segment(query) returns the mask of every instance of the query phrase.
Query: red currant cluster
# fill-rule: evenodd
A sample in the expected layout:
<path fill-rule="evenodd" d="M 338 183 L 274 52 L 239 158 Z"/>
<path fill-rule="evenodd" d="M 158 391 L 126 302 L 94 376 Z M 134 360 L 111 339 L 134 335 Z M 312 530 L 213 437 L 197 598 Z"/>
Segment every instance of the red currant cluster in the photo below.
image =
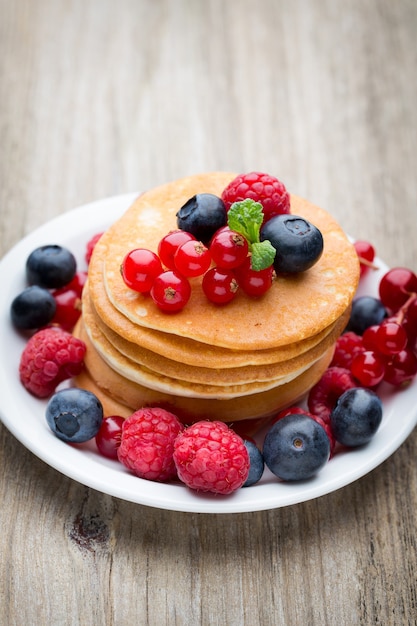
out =
<path fill-rule="evenodd" d="M 273 278 L 273 265 L 264 270 L 256 271 L 251 268 L 251 258 L 248 253 L 248 242 L 244 236 L 224 226 L 215 233 L 208 246 L 197 240 L 191 233 L 180 229 L 171 231 L 159 241 L 157 253 L 144 248 L 135 249 L 126 254 L 121 266 L 122 278 L 129 288 L 143 294 L 149 294 L 157 306 L 165 312 L 176 312 L 181 310 L 187 303 L 191 295 L 191 278 L 202 277 L 201 287 L 208 300 L 219 305 L 227 304 L 235 297 L 240 287 L 248 296 L 257 297 L 263 295 L 271 286 Z"/>
<path fill-rule="evenodd" d="M 404 268 L 392 268 L 382 278 L 379 285 L 379 300 L 386 309 L 387 315 L 379 324 L 373 324 L 367 327 L 361 336 L 354 333 L 347 333 L 339 339 L 333 364 L 348 366 L 356 380 L 364 387 L 374 387 L 383 381 L 387 382 L 395 386 L 405 385 L 411 381 L 417 373 L 417 276 L 411 270 Z"/>

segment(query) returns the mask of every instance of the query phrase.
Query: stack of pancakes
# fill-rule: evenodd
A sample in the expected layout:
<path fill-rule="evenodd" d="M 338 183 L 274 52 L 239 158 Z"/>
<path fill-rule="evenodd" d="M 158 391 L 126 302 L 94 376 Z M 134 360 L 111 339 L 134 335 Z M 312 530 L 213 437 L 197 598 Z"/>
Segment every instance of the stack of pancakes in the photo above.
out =
<path fill-rule="evenodd" d="M 177 228 L 176 213 L 189 198 L 198 193 L 212 193 L 219 196 L 235 175 L 227 173 L 210 173 L 185 178 L 153 189 L 141 195 L 119 220 L 104 233 L 97 244 L 90 262 L 88 280 L 83 294 L 82 315 L 74 333 L 87 344 L 84 372 L 75 380 L 78 386 L 91 390 L 101 399 L 106 414 L 128 415 L 142 406 L 162 406 L 174 412 L 186 423 L 207 419 L 256 425 L 281 409 L 299 400 L 316 383 L 330 363 L 336 340 L 346 326 L 359 277 L 359 266 L 356 252 L 341 228 L 329 214 L 299 197 L 291 196 L 291 213 L 302 216 L 317 226 L 323 234 L 324 248 L 322 256 L 312 268 L 298 275 L 276 277 L 270 290 L 260 298 L 252 298 L 240 292 L 231 303 L 221 307 L 210 303 L 202 292 L 200 278 L 192 279 L 192 298 L 181 312 L 170 314 L 160 311 L 149 296 L 134 292 L 125 285 L 120 270 L 123 258 L 131 249 L 144 247 L 156 252 L 162 236 Z"/>

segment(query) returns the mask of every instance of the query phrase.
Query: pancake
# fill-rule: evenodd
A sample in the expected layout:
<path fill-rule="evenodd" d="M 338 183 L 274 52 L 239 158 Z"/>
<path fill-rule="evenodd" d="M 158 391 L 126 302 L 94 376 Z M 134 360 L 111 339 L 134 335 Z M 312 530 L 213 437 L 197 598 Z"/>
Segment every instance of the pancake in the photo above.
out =
<path fill-rule="evenodd" d="M 305 394 L 319 379 L 329 364 L 333 355 L 333 347 L 327 350 L 323 357 L 298 377 L 290 382 L 267 391 L 233 399 L 205 399 L 166 394 L 153 390 L 129 380 L 109 367 L 91 345 L 87 348 L 89 359 L 82 374 L 74 379 L 74 384 L 79 387 L 94 390 L 104 405 L 109 398 L 124 411 L 122 415 L 126 417 L 126 406 L 128 415 L 143 406 L 160 406 L 175 413 L 185 423 L 191 423 L 203 419 L 218 420 L 228 422 L 236 422 L 270 418 L 278 411 L 300 400 Z"/>
<path fill-rule="evenodd" d="M 346 325 L 349 315 L 349 309 L 336 323 L 329 334 L 317 345 L 308 351 L 292 359 L 274 364 L 225 369 L 214 369 L 184 365 L 145 350 L 121 338 L 114 332 L 104 328 L 85 300 L 83 311 L 83 323 L 77 335 L 86 342 L 86 336 L 104 360 L 114 369 L 131 380 L 150 386 L 151 388 L 172 393 L 181 391 L 186 395 L 198 397 L 225 396 L 234 397 L 251 393 L 275 386 L 294 378 L 320 358 L 323 354 L 335 341 Z"/>
<path fill-rule="evenodd" d="M 153 189 L 141 195 L 119 220 L 115 222 L 101 238 L 96 246 L 90 263 L 89 276 L 91 297 L 95 306 L 104 292 L 111 305 L 136 327 L 142 327 L 207 344 L 236 351 L 265 350 L 289 345 L 321 332 L 337 320 L 349 306 L 356 290 L 359 276 L 359 266 L 356 252 L 337 222 L 324 210 L 297 196 L 291 195 L 291 213 L 305 217 L 321 230 L 324 241 L 324 249 L 320 260 L 307 271 L 295 276 L 278 276 L 271 288 L 261 299 L 253 299 L 241 294 L 225 307 L 218 307 L 209 303 L 198 284 L 199 279 L 194 279 L 190 302 L 181 312 L 171 315 L 161 312 L 148 296 L 138 294 L 127 288 L 120 274 L 120 265 L 126 253 L 137 246 L 156 250 L 161 237 L 176 227 L 176 213 L 183 204 L 196 193 L 207 192 L 219 195 L 235 175 L 222 173 L 211 173 L 184 178 Z M 104 322 L 110 326 L 109 321 L 100 310 Z"/>
<path fill-rule="evenodd" d="M 89 290 L 87 285 L 84 289 L 83 298 L 83 306 L 93 309 L 99 318 L 103 326 L 141 349 L 145 349 L 179 362 L 197 367 L 209 367 L 222 369 L 245 366 L 275 363 L 293 358 L 318 344 L 332 329 L 336 322 L 315 335 L 301 339 L 289 345 L 269 349 L 259 350 L 255 349 L 246 351 L 230 349 L 205 344 L 189 339 L 135 325 L 118 311 L 113 306 L 108 300 L 104 291 L 96 293 L 97 299 L 89 301 Z"/>

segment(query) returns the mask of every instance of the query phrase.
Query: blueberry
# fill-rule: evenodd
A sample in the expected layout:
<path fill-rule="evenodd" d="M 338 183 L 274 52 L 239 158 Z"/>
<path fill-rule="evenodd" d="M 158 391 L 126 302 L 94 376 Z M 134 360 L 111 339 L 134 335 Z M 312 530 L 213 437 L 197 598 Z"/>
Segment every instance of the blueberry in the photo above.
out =
<path fill-rule="evenodd" d="M 337 441 L 343 445 L 350 447 L 355 447 L 363 445 L 369 442 L 378 430 L 382 419 L 383 412 L 381 399 L 373 391 L 363 388 L 352 388 L 343 393 L 338 400 L 330 416 L 332 430 Z"/>
<path fill-rule="evenodd" d="M 214 194 L 206 193 L 201 193 L 193 196 L 183 205 L 177 213 L 177 224 L 179 229 L 189 232 L 198 240 L 206 244 L 209 242 L 216 231 L 227 224 L 227 213 L 226 208 L 222 200 Z"/>
<path fill-rule="evenodd" d="M 35 285 L 27 288 L 13 299 L 10 310 L 12 322 L 16 328 L 23 330 L 33 330 L 38 329 L 46 325 L 51 321 L 55 314 L 56 308 L 56 302 L 52 294 L 47 290 Z"/>
<path fill-rule="evenodd" d="M 85 442 L 95 437 L 101 425 L 103 418 L 103 408 L 98 398 L 92 393 L 84 389 L 72 388 L 68 388 L 56 392 L 50 399 L 46 408 L 46 419 L 49 426 L 56 436 L 60 439 L 66 442 L 77 443 Z"/>
<path fill-rule="evenodd" d="M 281 214 L 273 217 L 265 223 L 261 229 L 260 236 L 261 241 L 268 240 L 276 250 L 276 254 L 274 262 L 274 268 L 277 273 L 296 273 L 305 271 L 314 265 L 318 260 L 322 254 L 324 245 L 322 233 L 319 229 L 304 218 L 291 214 Z"/>
<path fill-rule="evenodd" d="M 244 440 L 244 444 L 247 450 L 249 455 L 250 465 L 248 477 L 242 487 L 247 487 L 256 484 L 261 478 L 263 474 L 264 470 L 264 461 L 263 456 L 256 444 L 248 440 Z"/>
<path fill-rule="evenodd" d="M 347 330 L 354 332 L 359 335 L 362 335 L 367 328 L 374 325 L 379 325 L 387 315 L 387 310 L 379 299 L 371 296 L 361 296 L 353 300 L 350 318 L 348 323 Z"/>
<path fill-rule="evenodd" d="M 37 285 L 46 288 L 51 289 L 63 287 L 67 284 L 74 278 L 76 271 L 76 261 L 74 255 L 67 249 L 58 245 L 46 245 L 37 248 L 28 256 L 26 263 L 26 274 L 27 280 L 30 285 Z"/>
<path fill-rule="evenodd" d="M 280 419 L 269 429 L 264 440 L 263 453 L 265 463 L 272 473 L 284 481 L 292 481 L 305 480 L 314 476 L 328 461 L 330 454 L 330 444 L 329 439 L 323 427 L 310 417 L 302 413 L 292 414 Z"/>

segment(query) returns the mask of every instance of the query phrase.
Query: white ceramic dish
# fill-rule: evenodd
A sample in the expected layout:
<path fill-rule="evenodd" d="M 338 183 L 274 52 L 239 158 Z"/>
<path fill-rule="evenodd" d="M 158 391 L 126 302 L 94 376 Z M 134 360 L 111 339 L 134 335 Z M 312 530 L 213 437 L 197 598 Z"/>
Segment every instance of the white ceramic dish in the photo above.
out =
<path fill-rule="evenodd" d="M 24 446 L 49 465 L 72 479 L 101 492 L 132 502 L 169 510 L 208 513 L 233 513 L 272 509 L 295 504 L 324 495 L 343 487 L 367 474 L 389 457 L 404 441 L 417 423 L 417 381 L 402 391 L 385 388 L 381 390 L 384 407 L 383 423 L 370 444 L 363 448 L 336 455 L 313 480 L 294 484 L 279 482 L 267 469 L 260 483 L 252 487 L 242 489 L 228 497 L 198 494 L 179 484 L 163 484 L 142 480 L 128 473 L 118 462 L 105 459 L 97 453 L 93 442 L 78 446 L 66 444 L 56 438 L 48 428 L 44 416 L 46 402 L 35 399 L 21 387 L 18 377 L 18 362 L 26 341 L 13 328 L 10 321 L 10 302 L 24 287 L 24 267 L 27 256 L 37 246 L 54 243 L 67 246 L 77 257 L 78 269 L 85 268 L 84 254 L 87 241 L 95 234 L 104 230 L 129 206 L 137 194 L 128 194 L 91 203 L 59 216 L 28 235 L 7 253 L 0 263 L 0 282 L 2 289 L 0 308 L 0 367 L 1 393 L 0 412 L 3 423 Z M 378 280 L 388 267 L 378 259 L 380 270 L 369 273 L 360 288 L 362 293 L 377 295 Z"/>

